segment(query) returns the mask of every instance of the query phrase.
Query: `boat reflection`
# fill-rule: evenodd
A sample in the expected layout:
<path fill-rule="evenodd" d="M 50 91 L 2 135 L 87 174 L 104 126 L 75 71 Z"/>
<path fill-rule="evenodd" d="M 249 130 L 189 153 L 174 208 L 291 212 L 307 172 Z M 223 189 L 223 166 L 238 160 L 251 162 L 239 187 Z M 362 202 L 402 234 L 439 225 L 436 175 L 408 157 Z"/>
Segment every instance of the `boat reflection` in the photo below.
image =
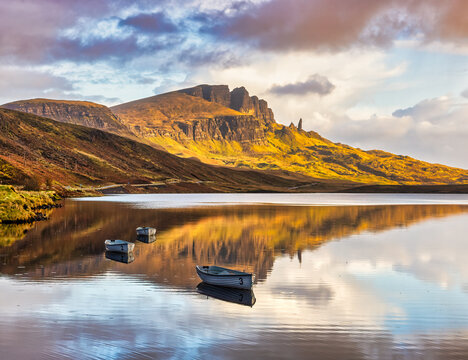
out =
<path fill-rule="evenodd" d="M 208 284 L 204 282 L 202 282 L 197 285 L 197 291 L 201 294 L 221 300 L 229 302 L 252 307 L 256 303 L 256 299 L 253 290 L 240 289 L 230 288 L 212 285 Z"/>
<path fill-rule="evenodd" d="M 152 242 L 156 241 L 156 236 L 155 234 L 153 235 L 137 235 L 137 240 L 141 242 L 148 243 L 154 243 Z"/>
<path fill-rule="evenodd" d="M 123 253 L 113 252 L 107 251 L 106 250 L 105 255 L 106 258 L 117 262 L 124 263 L 128 264 L 133 262 L 135 259 L 133 252 Z"/>

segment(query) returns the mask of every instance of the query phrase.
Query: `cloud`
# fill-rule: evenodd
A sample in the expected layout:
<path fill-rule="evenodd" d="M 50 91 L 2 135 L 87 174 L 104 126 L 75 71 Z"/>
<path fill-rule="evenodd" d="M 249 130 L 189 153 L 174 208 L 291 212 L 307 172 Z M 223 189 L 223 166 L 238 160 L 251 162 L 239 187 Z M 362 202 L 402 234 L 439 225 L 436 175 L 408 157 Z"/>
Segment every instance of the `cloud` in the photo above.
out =
<path fill-rule="evenodd" d="M 63 76 L 55 75 L 48 71 L 36 70 L 25 70 L 19 67 L 5 66 L 0 66 L 0 104 L 4 104 L 10 102 L 23 99 L 40 98 L 65 99 L 72 100 L 84 100 L 107 104 L 115 104 L 123 102 L 119 97 L 107 97 L 103 95 L 84 95 L 74 83 Z"/>
<path fill-rule="evenodd" d="M 101 95 L 91 95 L 73 94 L 71 97 L 69 94 L 69 99 L 81 100 L 94 102 L 108 105 L 108 106 L 122 103 L 121 99 L 117 97 L 108 97 Z"/>
<path fill-rule="evenodd" d="M 307 80 L 303 82 L 299 82 L 283 85 L 275 85 L 270 88 L 269 92 L 279 95 L 297 95 L 316 94 L 322 96 L 329 94 L 335 89 L 335 85 L 330 82 L 327 77 L 317 74 L 310 76 Z"/>
<path fill-rule="evenodd" d="M 468 10 L 468 3 L 463 0 L 453 0 L 442 2 L 435 0 L 396 0 L 392 1 L 376 0 L 314 0 L 294 0 L 290 1 L 270 0 L 245 6 L 232 15 L 231 12 L 212 12 L 210 23 L 206 22 L 201 29 L 219 39 L 251 43 L 252 45 L 271 50 L 339 50 L 355 45 L 388 46 L 393 40 L 419 34 L 427 41 L 439 40 L 441 39 L 466 43 L 468 34 L 468 21 L 466 17 Z"/>
<path fill-rule="evenodd" d="M 444 96 L 438 98 L 430 99 L 426 99 L 422 101 L 411 107 L 403 109 L 399 109 L 393 112 L 393 116 L 400 118 L 407 116 L 414 117 L 412 118 L 422 119 L 426 120 L 438 116 L 443 112 L 444 114 L 447 113 L 451 105 L 451 98 Z"/>
<path fill-rule="evenodd" d="M 464 98 L 468 98 L 468 89 L 464 90 L 461 94 L 461 96 L 466 97 Z"/>
<path fill-rule="evenodd" d="M 329 124 L 330 128 L 326 131 L 327 135 L 333 139 L 366 149 L 383 149 L 394 153 L 408 155 L 422 160 L 454 166 L 468 169 L 468 160 L 466 156 L 468 149 L 468 144 L 465 140 L 468 136 L 468 103 L 457 97 L 442 96 L 437 98 L 425 99 L 411 107 L 395 110 L 391 116 L 382 116 L 374 115 L 366 119 L 354 119 L 344 116 L 340 117 L 329 114 L 330 120 Z M 311 125 L 306 121 L 305 126 Z"/>
<path fill-rule="evenodd" d="M 44 72 L 36 70 L 26 70 L 18 67 L 4 66 L 0 68 L 0 103 L 3 103 L 19 99 L 42 97 L 46 97 L 53 93 L 63 95 L 67 92 L 74 91 L 74 87 L 71 81 L 61 76 L 54 75 L 49 72 Z"/>
<path fill-rule="evenodd" d="M 93 38 L 84 42 L 79 39 L 71 39 L 65 38 L 58 40 L 52 49 L 50 50 L 49 57 L 51 61 L 59 61 L 68 60 L 78 62 L 87 62 L 91 63 L 99 60 L 109 62 L 113 61 L 122 62 L 128 61 L 161 50 L 165 50 L 175 45 L 176 40 L 154 39 L 146 43 L 141 42 L 133 35 L 123 39 L 119 38 Z"/>
<path fill-rule="evenodd" d="M 0 2 L 0 57 L 14 63 L 22 62 L 34 64 L 67 60 L 94 62 L 99 59 L 105 61 L 107 55 L 113 60 L 120 59 L 125 61 L 150 54 L 156 55 L 161 49 L 173 51 L 166 58 L 169 64 L 183 62 L 186 54 L 179 49 L 192 49 L 199 59 L 211 61 L 207 48 L 218 47 L 231 53 L 230 57 L 234 57 L 241 47 L 253 49 L 267 49 L 275 51 L 294 50 L 341 50 L 355 45 L 388 46 L 396 39 L 419 36 L 423 42 L 442 40 L 466 43 L 468 38 L 467 2 L 463 0 L 451 0 L 443 2 L 435 0 L 333 0 L 291 0 L 207 2 L 194 1 L 184 2 L 174 0 L 169 2 L 140 0 L 135 2 L 125 0 L 115 1 L 106 0 L 100 1 L 47 0 L 41 1 L 25 0 L 21 2 Z M 113 27 L 106 19 L 115 21 Z"/>
<path fill-rule="evenodd" d="M 54 44 L 61 30 L 74 24 L 79 17 L 93 16 L 98 17 L 104 15 L 110 10 L 109 3 L 103 1 L 97 2 L 90 0 L 79 1 L 69 0 L 58 1 L 52 0 L 46 0 L 39 2 L 32 0 L 25 0 L 20 2 L 14 1 L 0 1 L 0 56 L 15 62 L 36 62 L 44 60 L 44 55 Z"/>
<path fill-rule="evenodd" d="M 126 26 L 145 33 L 171 33 L 176 31 L 177 27 L 164 13 L 160 12 L 150 13 L 148 14 L 144 13 L 132 16 L 122 19 L 119 23 L 120 26 Z"/>
<path fill-rule="evenodd" d="M 113 61 L 118 60 L 125 61 L 154 53 L 162 49 L 168 49 L 180 43 L 177 35 L 168 39 L 155 35 L 176 32 L 176 26 L 161 12 L 145 12 L 148 5 L 146 1 L 130 2 L 125 0 L 115 1 L 106 0 L 97 2 L 90 0 L 77 1 L 69 0 L 60 1 L 48 0 L 38 2 L 30 0 L 19 2 L 0 2 L 0 58 L 4 62 L 37 65 L 70 60 L 78 62 Z M 159 5 L 157 1 L 150 4 L 153 8 Z M 141 12 L 136 15 L 127 16 L 137 10 Z M 134 29 L 130 33 L 127 29 Z"/>

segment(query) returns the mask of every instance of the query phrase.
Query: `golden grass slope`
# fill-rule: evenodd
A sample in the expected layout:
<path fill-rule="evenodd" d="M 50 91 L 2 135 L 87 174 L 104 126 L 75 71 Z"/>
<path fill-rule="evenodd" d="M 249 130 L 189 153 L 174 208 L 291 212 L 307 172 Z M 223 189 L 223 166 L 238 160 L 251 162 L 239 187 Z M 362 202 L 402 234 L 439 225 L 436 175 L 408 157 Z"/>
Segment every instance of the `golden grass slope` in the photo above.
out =
<path fill-rule="evenodd" d="M 468 170 L 461 169 L 420 161 L 407 156 L 397 155 L 378 150 L 366 151 L 330 141 L 313 132 L 309 132 L 275 123 L 265 125 L 260 119 L 258 125 L 263 130 L 263 137 L 254 141 L 237 141 L 218 139 L 207 136 L 200 141 L 181 133 L 175 124 L 179 121 L 187 122 L 192 120 L 237 114 L 245 115 L 216 103 L 210 102 L 201 98 L 175 92 L 160 95 L 116 106 L 111 109 L 131 128 L 140 130 L 139 136 L 147 140 L 171 153 L 185 157 L 195 157 L 206 163 L 263 170 L 284 170 L 323 179 L 344 180 L 372 184 L 406 184 L 410 185 L 429 184 L 468 184 Z M 165 131 L 144 131 L 144 129 L 163 129 Z"/>
<path fill-rule="evenodd" d="M 243 115 L 234 110 L 213 102 L 209 102 L 204 99 L 177 92 L 171 92 L 164 94 L 158 95 L 115 106 L 110 109 L 121 118 L 123 122 L 133 130 L 142 131 L 146 128 L 153 129 L 172 129 L 173 122 L 210 118 L 217 116 L 224 116 Z"/>
<path fill-rule="evenodd" d="M 30 221 L 36 217 L 36 213 L 34 210 L 43 206 L 53 206 L 59 198 L 53 191 L 17 191 L 12 186 L 4 185 L 0 185 L 0 223 L 5 222 L 9 222 L 20 221 L 18 222 Z"/>

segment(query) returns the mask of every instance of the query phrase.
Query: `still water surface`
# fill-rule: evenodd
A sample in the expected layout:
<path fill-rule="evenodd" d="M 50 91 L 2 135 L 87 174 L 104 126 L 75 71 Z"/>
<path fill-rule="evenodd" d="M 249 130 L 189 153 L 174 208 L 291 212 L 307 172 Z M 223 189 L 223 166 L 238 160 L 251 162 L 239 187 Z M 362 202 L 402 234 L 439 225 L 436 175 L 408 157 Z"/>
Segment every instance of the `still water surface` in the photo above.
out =
<path fill-rule="evenodd" d="M 67 200 L 64 207 L 52 212 L 50 220 L 32 225 L 0 225 L 0 359 L 96 358 L 109 359 L 192 358 L 310 358 L 347 359 L 380 358 L 468 359 L 468 200 L 467 196 L 403 195 L 344 195 L 340 206 L 340 195 L 295 195 L 288 200 L 288 195 L 156 195 L 109 197 L 94 199 Z M 224 291 L 197 286 L 200 282 L 194 268 L 196 264 L 216 264 L 256 273 L 257 281 L 252 292 Z M 105 256 L 104 241 L 107 237 L 136 241 L 134 254 L 132 258 Z M 156 242 L 146 243 L 135 240 L 135 227 L 150 224 L 158 228 Z"/>

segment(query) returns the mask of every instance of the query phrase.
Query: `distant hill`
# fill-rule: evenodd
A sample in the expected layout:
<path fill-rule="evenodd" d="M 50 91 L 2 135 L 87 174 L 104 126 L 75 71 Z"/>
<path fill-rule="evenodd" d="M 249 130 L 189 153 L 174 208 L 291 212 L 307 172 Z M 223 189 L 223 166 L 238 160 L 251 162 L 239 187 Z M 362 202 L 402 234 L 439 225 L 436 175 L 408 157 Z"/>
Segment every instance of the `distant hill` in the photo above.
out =
<path fill-rule="evenodd" d="M 179 181 L 187 181 L 197 185 L 198 191 L 270 191 L 283 191 L 312 182 L 311 178 L 288 175 L 271 174 L 263 172 L 210 166 L 191 159 L 184 159 L 127 138 L 99 130 L 77 125 L 62 123 L 34 115 L 6 109 L 0 109 L 0 182 L 5 183 L 17 184 L 32 176 L 54 180 L 61 184 L 79 184 L 142 183 L 172 180 Z"/>
<path fill-rule="evenodd" d="M 39 98 L 36 99 L 16 101 L 2 105 L 3 108 L 25 112 L 49 118 L 58 121 L 66 123 L 81 125 L 102 130 L 121 135 L 128 136 L 133 135 L 128 129 L 112 112 L 108 107 L 98 104 L 92 102 L 44 99 Z"/>
<path fill-rule="evenodd" d="M 242 87 L 230 91 L 226 85 L 200 85 L 195 87 L 159 95 L 111 107 L 112 111 L 139 137 L 153 143 L 178 156 L 196 157 L 206 163 L 264 170 L 283 170 L 323 179 L 344 180 L 375 184 L 457 184 L 468 183 L 468 171 L 447 166 L 420 161 L 407 156 L 393 154 L 378 150 L 366 151 L 342 144 L 332 142 L 311 131 L 307 132 L 291 123 L 290 127 L 275 123 L 273 112 L 265 101 L 249 95 L 248 91 Z"/>

